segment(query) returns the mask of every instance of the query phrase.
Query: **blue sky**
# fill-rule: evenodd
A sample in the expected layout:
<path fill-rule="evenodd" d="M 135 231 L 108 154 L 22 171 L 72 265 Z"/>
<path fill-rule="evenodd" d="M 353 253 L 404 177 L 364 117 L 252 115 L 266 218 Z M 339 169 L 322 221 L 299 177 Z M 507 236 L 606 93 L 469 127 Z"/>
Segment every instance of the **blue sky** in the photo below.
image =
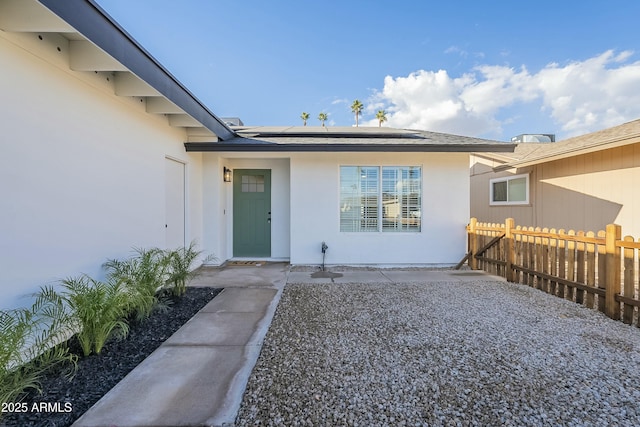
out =
<path fill-rule="evenodd" d="M 355 123 L 349 107 L 354 98 L 366 105 L 360 124 L 377 126 L 374 113 L 380 108 L 388 112 L 386 126 L 421 129 L 504 140 L 521 133 L 555 133 L 560 139 L 604 128 L 640 118 L 640 7 L 638 0 L 584 0 L 580 2 L 538 0 L 529 2 L 496 1 L 339 1 L 309 2 L 305 1 L 157 0 L 97 0 L 98 4 L 219 117 L 238 116 L 248 125 L 301 125 L 300 113 L 310 113 L 309 125 L 319 125 L 318 113 L 327 112 L 330 126 L 350 126 Z"/>

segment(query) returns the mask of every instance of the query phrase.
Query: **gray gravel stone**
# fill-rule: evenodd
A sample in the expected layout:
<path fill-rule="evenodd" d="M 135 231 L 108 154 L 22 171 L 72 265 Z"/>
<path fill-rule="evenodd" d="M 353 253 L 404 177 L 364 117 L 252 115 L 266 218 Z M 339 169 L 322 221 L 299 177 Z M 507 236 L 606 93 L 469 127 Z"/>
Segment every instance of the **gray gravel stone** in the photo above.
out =
<path fill-rule="evenodd" d="M 278 426 L 344 425 L 349 426 L 584 426 L 640 426 L 640 330 L 609 319 L 597 312 L 528 287 L 503 282 L 478 281 L 465 283 L 454 282 L 386 284 L 287 284 L 250 380 L 236 422 L 237 426 L 263 425 Z"/>

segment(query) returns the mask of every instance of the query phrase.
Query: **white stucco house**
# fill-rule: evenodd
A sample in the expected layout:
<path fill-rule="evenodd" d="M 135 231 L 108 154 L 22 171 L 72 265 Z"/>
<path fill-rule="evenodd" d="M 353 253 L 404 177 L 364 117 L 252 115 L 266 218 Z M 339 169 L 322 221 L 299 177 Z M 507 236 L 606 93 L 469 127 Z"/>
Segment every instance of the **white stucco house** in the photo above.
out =
<path fill-rule="evenodd" d="M 54 280 L 83 273 L 100 278 L 102 263 L 108 258 L 127 257 L 133 247 L 177 247 L 195 240 L 206 254 L 215 254 L 219 263 L 236 258 L 283 260 L 296 264 L 320 264 L 322 241 L 329 246 L 326 261 L 330 264 L 448 264 L 457 262 L 465 252 L 465 226 L 469 217 L 469 152 L 513 151 L 513 144 L 437 133 L 383 128 L 230 127 L 203 104 L 91 0 L 0 0 L 0 182 L 3 206 L 0 210 L 0 263 L 1 309 L 20 305 L 21 297 Z"/>

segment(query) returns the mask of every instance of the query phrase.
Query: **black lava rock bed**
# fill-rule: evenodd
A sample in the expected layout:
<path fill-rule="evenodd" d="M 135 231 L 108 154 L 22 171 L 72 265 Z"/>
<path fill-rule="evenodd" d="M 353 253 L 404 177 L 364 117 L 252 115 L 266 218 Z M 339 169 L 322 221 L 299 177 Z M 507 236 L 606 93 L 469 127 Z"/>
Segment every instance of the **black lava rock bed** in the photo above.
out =
<path fill-rule="evenodd" d="M 69 426 L 194 315 L 222 290 L 217 288 L 188 288 L 186 294 L 172 301 L 167 312 L 156 312 L 140 323 L 131 322 L 129 334 L 125 340 L 107 342 L 100 355 L 79 356 L 77 372 L 71 381 L 63 377 L 62 372 L 51 372 L 41 379 L 42 394 L 30 393 L 21 401 L 27 403 L 29 410 L 25 413 L 3 413 L 0 422 L 1 427 L 60 427 Z M 79 347 L 72 338 L 70 348 L 73 353 L 82 355 Z M 34 403 L 42 406 L 42 412 L 31 410 Z"/>

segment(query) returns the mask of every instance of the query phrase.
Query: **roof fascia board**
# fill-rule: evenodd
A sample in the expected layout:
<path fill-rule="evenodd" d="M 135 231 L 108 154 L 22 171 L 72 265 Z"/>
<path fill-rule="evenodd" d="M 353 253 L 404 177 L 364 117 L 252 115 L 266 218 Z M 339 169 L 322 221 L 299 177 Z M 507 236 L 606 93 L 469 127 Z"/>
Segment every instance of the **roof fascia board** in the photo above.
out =
<path fill-rule="evenodd" d="M 633 135 L 632 137 L 596 144 L 586 147 L 576 148 L 551 155 L 520 161 L 515 161 L 495 167 L 494 170 L 498 171 L 515 168 L 525 167 L 567 158 L 609 149 L 616 148 L 640 142 L 637 135 Z"/>
<path fill-rule="evenodd" d="M 235 133 L 209 110 L 187 89 L 141 46 L 101 8 L 91 0 L 37 0 L 42 4 L 74 28 L 85 37 L 123 65 L 129 70 L 218 136 L 222 140 L 226 140 L 236 137 Z"/>
<path fill-rule="evenodd" d="M 376 133 L 340 132 L 323 133 L 313 132 L 253 132 L 237 132 L 241 137 L 254 138 L 315 138 L 320 139 L 339 138 L 348 139 L 352 138 L 373 139 L 409 139 L 422 140 L 429 139 L 416 133 L 404 133 L 400 132 L 396 133 Z"/>
<path fill-rule="evenodd" d="M 493 144 L 481 145 L 447 144 L 357 144 L 341 143 L 337 144 L 319 143 L 282 144 L 264 143 L 253 144 L 241 143 L 231 143 L 211 142 L 207 143 L 191 142 L 185 142 L 186 152 L 469 152 L 496 152 L 501 151 L 508 152 L 513 151 L 515 144 L 497 145 Z"/>
<path fill-rule="evenodd" d="M 485 159 L 502 163 L 508 163 L 506 162 L 514 161 L 514 158 L 509 156 L 500 154 L 494 151 L 490 152 L 482 152 L 472 153 L 481 158 Z"/>

